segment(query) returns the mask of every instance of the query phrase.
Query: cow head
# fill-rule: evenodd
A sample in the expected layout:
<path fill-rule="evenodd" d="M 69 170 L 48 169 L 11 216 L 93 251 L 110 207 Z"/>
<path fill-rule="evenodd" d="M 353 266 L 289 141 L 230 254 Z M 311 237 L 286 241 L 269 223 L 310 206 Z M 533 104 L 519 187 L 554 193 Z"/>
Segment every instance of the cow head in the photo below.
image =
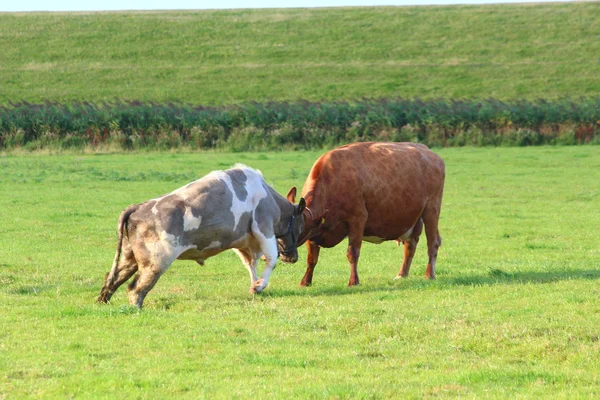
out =
<path fill-rule="evenodd" d="M 328 209 L 316 216 L 305 204 L 302 209 L 303 215 L 303 225 L 297 237 L 297 246 L 304 244 L 309 239 L 319 233 L 325 221 L 325 218 L 328 213 Z M 287 196 L 288 200 L 293 203 L 295 201 L 296 189 L 294 186 L 289 192 Z M 301 202 L 305 201 L 301 198 Z"/>
<path fill-rule="evenodd" d="M 304 228 L 304 212 L 306 204 L 304 198 L 301 198 L 298 205 L 294 205 L 293 213 L 288 217 L 287 227 L 283 234 L 277 236 L 278 249 L 281 260 L 287 263 L 295 263 L 298 259 L 297 249 L 299 236 Z M 294 186 L 288 195 L 288 201 L 291 198 L 295 199 L 296 189 Z M 290 203 L 294 203 L 293 199 Z"/>

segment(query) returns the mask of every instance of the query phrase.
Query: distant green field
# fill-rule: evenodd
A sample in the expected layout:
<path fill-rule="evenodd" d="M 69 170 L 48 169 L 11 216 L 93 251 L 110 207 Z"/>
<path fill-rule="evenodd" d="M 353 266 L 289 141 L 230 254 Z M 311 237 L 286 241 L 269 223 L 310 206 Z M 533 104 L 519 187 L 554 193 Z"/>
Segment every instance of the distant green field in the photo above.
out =
<path fill-rule="evenodd" d="M 436 282 L 425 281 L 426 248 L 423 236 L 408 280 L 393 281 L 400 267 L 402 250 L 391 243 L 363 246 L 359 268 L 362 286 L 346 288 L 349 274 L 345 243 L 322 251 L 312 288 L 300 288 L 306 253 L 297 265 L 278 265 L 264 294 L 248 296 L 248 274 L 232 251 L 208 260 L 203 268 L 192 262 L 175 262 L 147 297 L 143 313 L 128 307 L 123 287 L 108 306 L 94 303 L 115 253 L 117 216 L 126 205 L 161 195 L 209 172 L 241 161 L 262 170 L 268 182 L 283 194 L 293 185 L 301 186 L 318 152 L 240 153 L 150 153 L 100 155 L 8 155 L 0 159 L 0 398 L 421 398 L 426 397 L 519 398 L 596 398 L 600 396 L 600 340 L 599 336 L 600 252 L 596 227 L 600 226 L 600 154 L 595 146 L 560 147 L 436 149 L 448 166 L 440 229 L 444 242 L 439 255 Z"/>
<path fill-rule="evenodd" d="M 600 69 L 598 65 L 600 50 L 600 3 L 564 4 L 353 8 L 94 13 L 0 13 L 0 104 L 22 100 L 31 102 L 84 100 L 98 102 L 117 98 L 150 101 L 182 101 L 197 104 L 226 104 L 252 101 L 308 99 L 313 100 L 354 99 L 364 97 L 463 97 L 511 99 L 518 98 L 555 98 L 565 96 L 597 95 L 600 90 Z"/>

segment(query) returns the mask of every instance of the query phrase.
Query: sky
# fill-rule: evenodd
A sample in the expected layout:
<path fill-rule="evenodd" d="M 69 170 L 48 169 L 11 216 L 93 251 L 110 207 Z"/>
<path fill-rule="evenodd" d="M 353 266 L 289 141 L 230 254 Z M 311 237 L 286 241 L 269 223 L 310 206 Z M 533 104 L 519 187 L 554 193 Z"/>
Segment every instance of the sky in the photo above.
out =
<path fill-rule="evenodd" d="M 540 0 L 208 0 L 78 0 L 0 0 L 0 12 L 45 11 L 99 11 L 122 10 L 165 10 L 188 9 L 224 9 L 247 8 L 277 8 L 300 7 L 340 7 L 344 6 L 413 5 L 473 4 L 508 3 L 541 2 Z M 565 0 L 542 0 L 546 2 L 565 2 Z"/>

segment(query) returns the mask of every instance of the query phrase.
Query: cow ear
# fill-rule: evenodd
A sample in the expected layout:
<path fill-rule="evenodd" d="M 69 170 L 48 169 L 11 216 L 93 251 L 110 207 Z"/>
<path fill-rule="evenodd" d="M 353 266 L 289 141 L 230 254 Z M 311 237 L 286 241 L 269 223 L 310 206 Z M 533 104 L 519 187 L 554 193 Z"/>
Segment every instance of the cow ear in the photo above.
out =
<path fill-rule="evenodd" d="M 302 215 L 303 212 L 306 206 L 306 203 L 304 198 L 301 198 L 298 205 L 296 213 L 298 215 Z"/>
<path fill-rule="evenodd" d="M 292 203 L 295 203 L 295 199 L 297 190 L 295 186 L 291 188 L 287 195 L 287 199 Z"/>

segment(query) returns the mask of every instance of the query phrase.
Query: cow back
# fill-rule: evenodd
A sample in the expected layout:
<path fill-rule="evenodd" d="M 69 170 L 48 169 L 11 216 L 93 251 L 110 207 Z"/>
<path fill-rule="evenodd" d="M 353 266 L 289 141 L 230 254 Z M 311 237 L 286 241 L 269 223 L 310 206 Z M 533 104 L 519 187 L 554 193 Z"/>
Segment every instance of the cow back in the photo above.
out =
<path fill-rule="evenodd" d="M 344 222 L 366 211 L 368 217 L 365 227 L 365 235 L 380 237 L 386 240 L 396 239 L 411 228 L 419 218 L 425 206 L 429 201 L 441 199 L 445 175 L 445 168 L 443 160 L 424 145 L 409 143 L 389 143 L 370 142 L 346 145 L 326 153 L 316 161 L 303 188 L 302 195 L 306 200 L 308 207 L 320 212 L 328 210 L 325 229 L 335 233 L 338 237 L 344 233 Z"/>

